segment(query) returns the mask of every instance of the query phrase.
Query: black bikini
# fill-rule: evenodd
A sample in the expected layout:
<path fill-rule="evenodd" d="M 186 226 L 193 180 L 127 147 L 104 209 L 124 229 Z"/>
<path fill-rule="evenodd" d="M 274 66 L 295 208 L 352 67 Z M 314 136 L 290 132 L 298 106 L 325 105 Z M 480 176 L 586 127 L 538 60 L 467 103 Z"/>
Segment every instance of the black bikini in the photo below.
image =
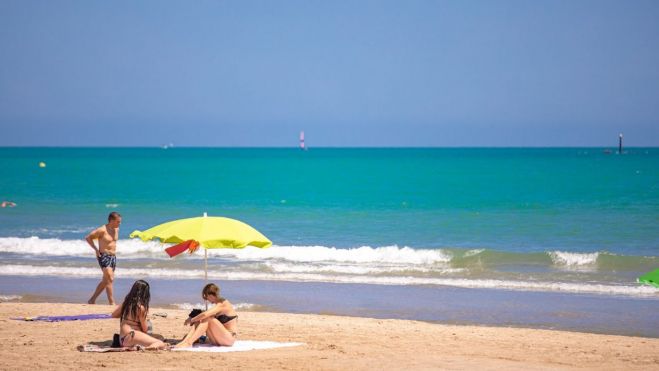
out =
<path fill-rule="evenodd" d="M 130 336 L 132 340 L 135 336 L 135 331 L 131 331 L 124 336 L 120 338 L 120 343 L 121 347 L 125 347 L 125 345 L 124 344 L 129 335 Z"/>
<path fill-rule="evenodd" d="M 221 314 L 215 317 L 215 318 L 219 320 L 222 324 L 224 324 L 238 317 L 237 315 L 233 316 L 229 316 L 225 314 Z M 190 313 L 188 317 L 193 318 L 202 313 L 202 310 L 198 309 L 193 309 Z"/>
<path fill-rule="evenodd" d="M 224 314 L 223 314 L 216 316 L 216 320 L 217 319 L 223 324 L 224 324 L 238 317 L 237 315 L 233 316 L 228 316 Z"/>

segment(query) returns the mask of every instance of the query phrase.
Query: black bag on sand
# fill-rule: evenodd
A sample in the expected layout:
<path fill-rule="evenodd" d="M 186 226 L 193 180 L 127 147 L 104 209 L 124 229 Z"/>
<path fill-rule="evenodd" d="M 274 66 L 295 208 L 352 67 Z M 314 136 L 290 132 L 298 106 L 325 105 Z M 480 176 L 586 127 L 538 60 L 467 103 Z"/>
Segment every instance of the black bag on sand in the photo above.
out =
<path fill-rule="evenodd" d="M 113 339 L 111 347 L 114 348 L 119 348 L 121 347 L 120 340 L 120 335 L 115 333 L 113 337 Z"/>
<path fill-rule="evenodd" d="M 190 312 L 189 316 L 190 318 L 194 318 L 195 317 L 203 312 L 201 309 L 194 309 Z"/>

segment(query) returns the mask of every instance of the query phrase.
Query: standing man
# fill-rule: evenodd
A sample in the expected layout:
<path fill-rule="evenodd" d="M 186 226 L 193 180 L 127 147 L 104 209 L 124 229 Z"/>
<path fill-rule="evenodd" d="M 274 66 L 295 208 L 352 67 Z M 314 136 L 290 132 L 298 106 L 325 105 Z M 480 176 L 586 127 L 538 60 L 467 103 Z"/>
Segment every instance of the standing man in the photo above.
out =
<path fill-rule="evenodd" d="M 101 293 L 105 289 L 107 293 L 108 300 L 110 305 L 115 305 L 115 301 L 113 295 L 113 288 L 114 272 L 116 265 L 116 245 L 119 235 L 119 227 L 121 223 L 121 215 L 116 212 L 111 212 L 108 217 L 108 223 L 100 227 L 93 231 L 85 238 L 88 243 L 95 251 L 97 259 L 103 273 L 103 277 L 101 281 L 98 285 L 94 293 L 87 303 L 91 304 L 95 304 L 96 299 Z M 99 246 L 97 248 L 93 241 L 97 238 Z"/>

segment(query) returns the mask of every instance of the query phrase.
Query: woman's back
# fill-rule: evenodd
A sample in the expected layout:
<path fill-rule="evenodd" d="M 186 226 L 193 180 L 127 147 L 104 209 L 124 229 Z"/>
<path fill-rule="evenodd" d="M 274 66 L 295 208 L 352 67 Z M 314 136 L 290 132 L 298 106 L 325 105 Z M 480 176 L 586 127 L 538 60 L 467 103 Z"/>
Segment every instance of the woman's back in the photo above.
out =
<path fill-rule="evenodd" d="M 144 331 L 142 327 L 142 323 L 146 318 L 144 311 L 144 307 L 139 306 L 138 311 L 138 319 L 132 313 L 127 313 L 121 318 L 120 323 L 120 332 L 122 335 L 127 333 L 133 330 Z M 124 305 L 122 302 L 122 308 L 121 312 L 124 313 L 123 306 Z"/>
<path fill-rule="evenodd" d="M 166 349 L 168 345 L 161 341 L 147 334 L 147 316 L 149 307 L 150 295 L 150 291 L 148 283 L 142 280 L 138 280 L 133 285 L 122 304 L 115 309 L 112 316 L 120 319 L 120 343 L 122 347 L 144 346 L 148 349 Z"/>

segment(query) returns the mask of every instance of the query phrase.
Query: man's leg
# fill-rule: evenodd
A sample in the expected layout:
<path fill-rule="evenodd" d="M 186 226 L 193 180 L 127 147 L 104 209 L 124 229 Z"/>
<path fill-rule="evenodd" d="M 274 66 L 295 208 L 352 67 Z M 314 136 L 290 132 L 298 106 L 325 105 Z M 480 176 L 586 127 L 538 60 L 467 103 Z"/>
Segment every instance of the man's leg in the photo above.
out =
<path fill-rule="evenodd" d="M 88 304 L 95 304 L 95 302 L 97 298 L 106 287 L 107 284 L 106 279 L 105 269 L 103 269 L 103 277 L 99 284 L 98 284 L 96 289 L 94 293 L 90 299 L 89 298 Z"/>
<path fill-rule="evenodd" d="M 113 290 L 114 272 L 113 268 L 109 267 L 103 269 L 104 277 L 105 282 L 106 280 L 106 284 L 105 288 L 107 293 L 108 301 L 110 305 L 114 305 L 116 304 L 113 296 Z"/>

